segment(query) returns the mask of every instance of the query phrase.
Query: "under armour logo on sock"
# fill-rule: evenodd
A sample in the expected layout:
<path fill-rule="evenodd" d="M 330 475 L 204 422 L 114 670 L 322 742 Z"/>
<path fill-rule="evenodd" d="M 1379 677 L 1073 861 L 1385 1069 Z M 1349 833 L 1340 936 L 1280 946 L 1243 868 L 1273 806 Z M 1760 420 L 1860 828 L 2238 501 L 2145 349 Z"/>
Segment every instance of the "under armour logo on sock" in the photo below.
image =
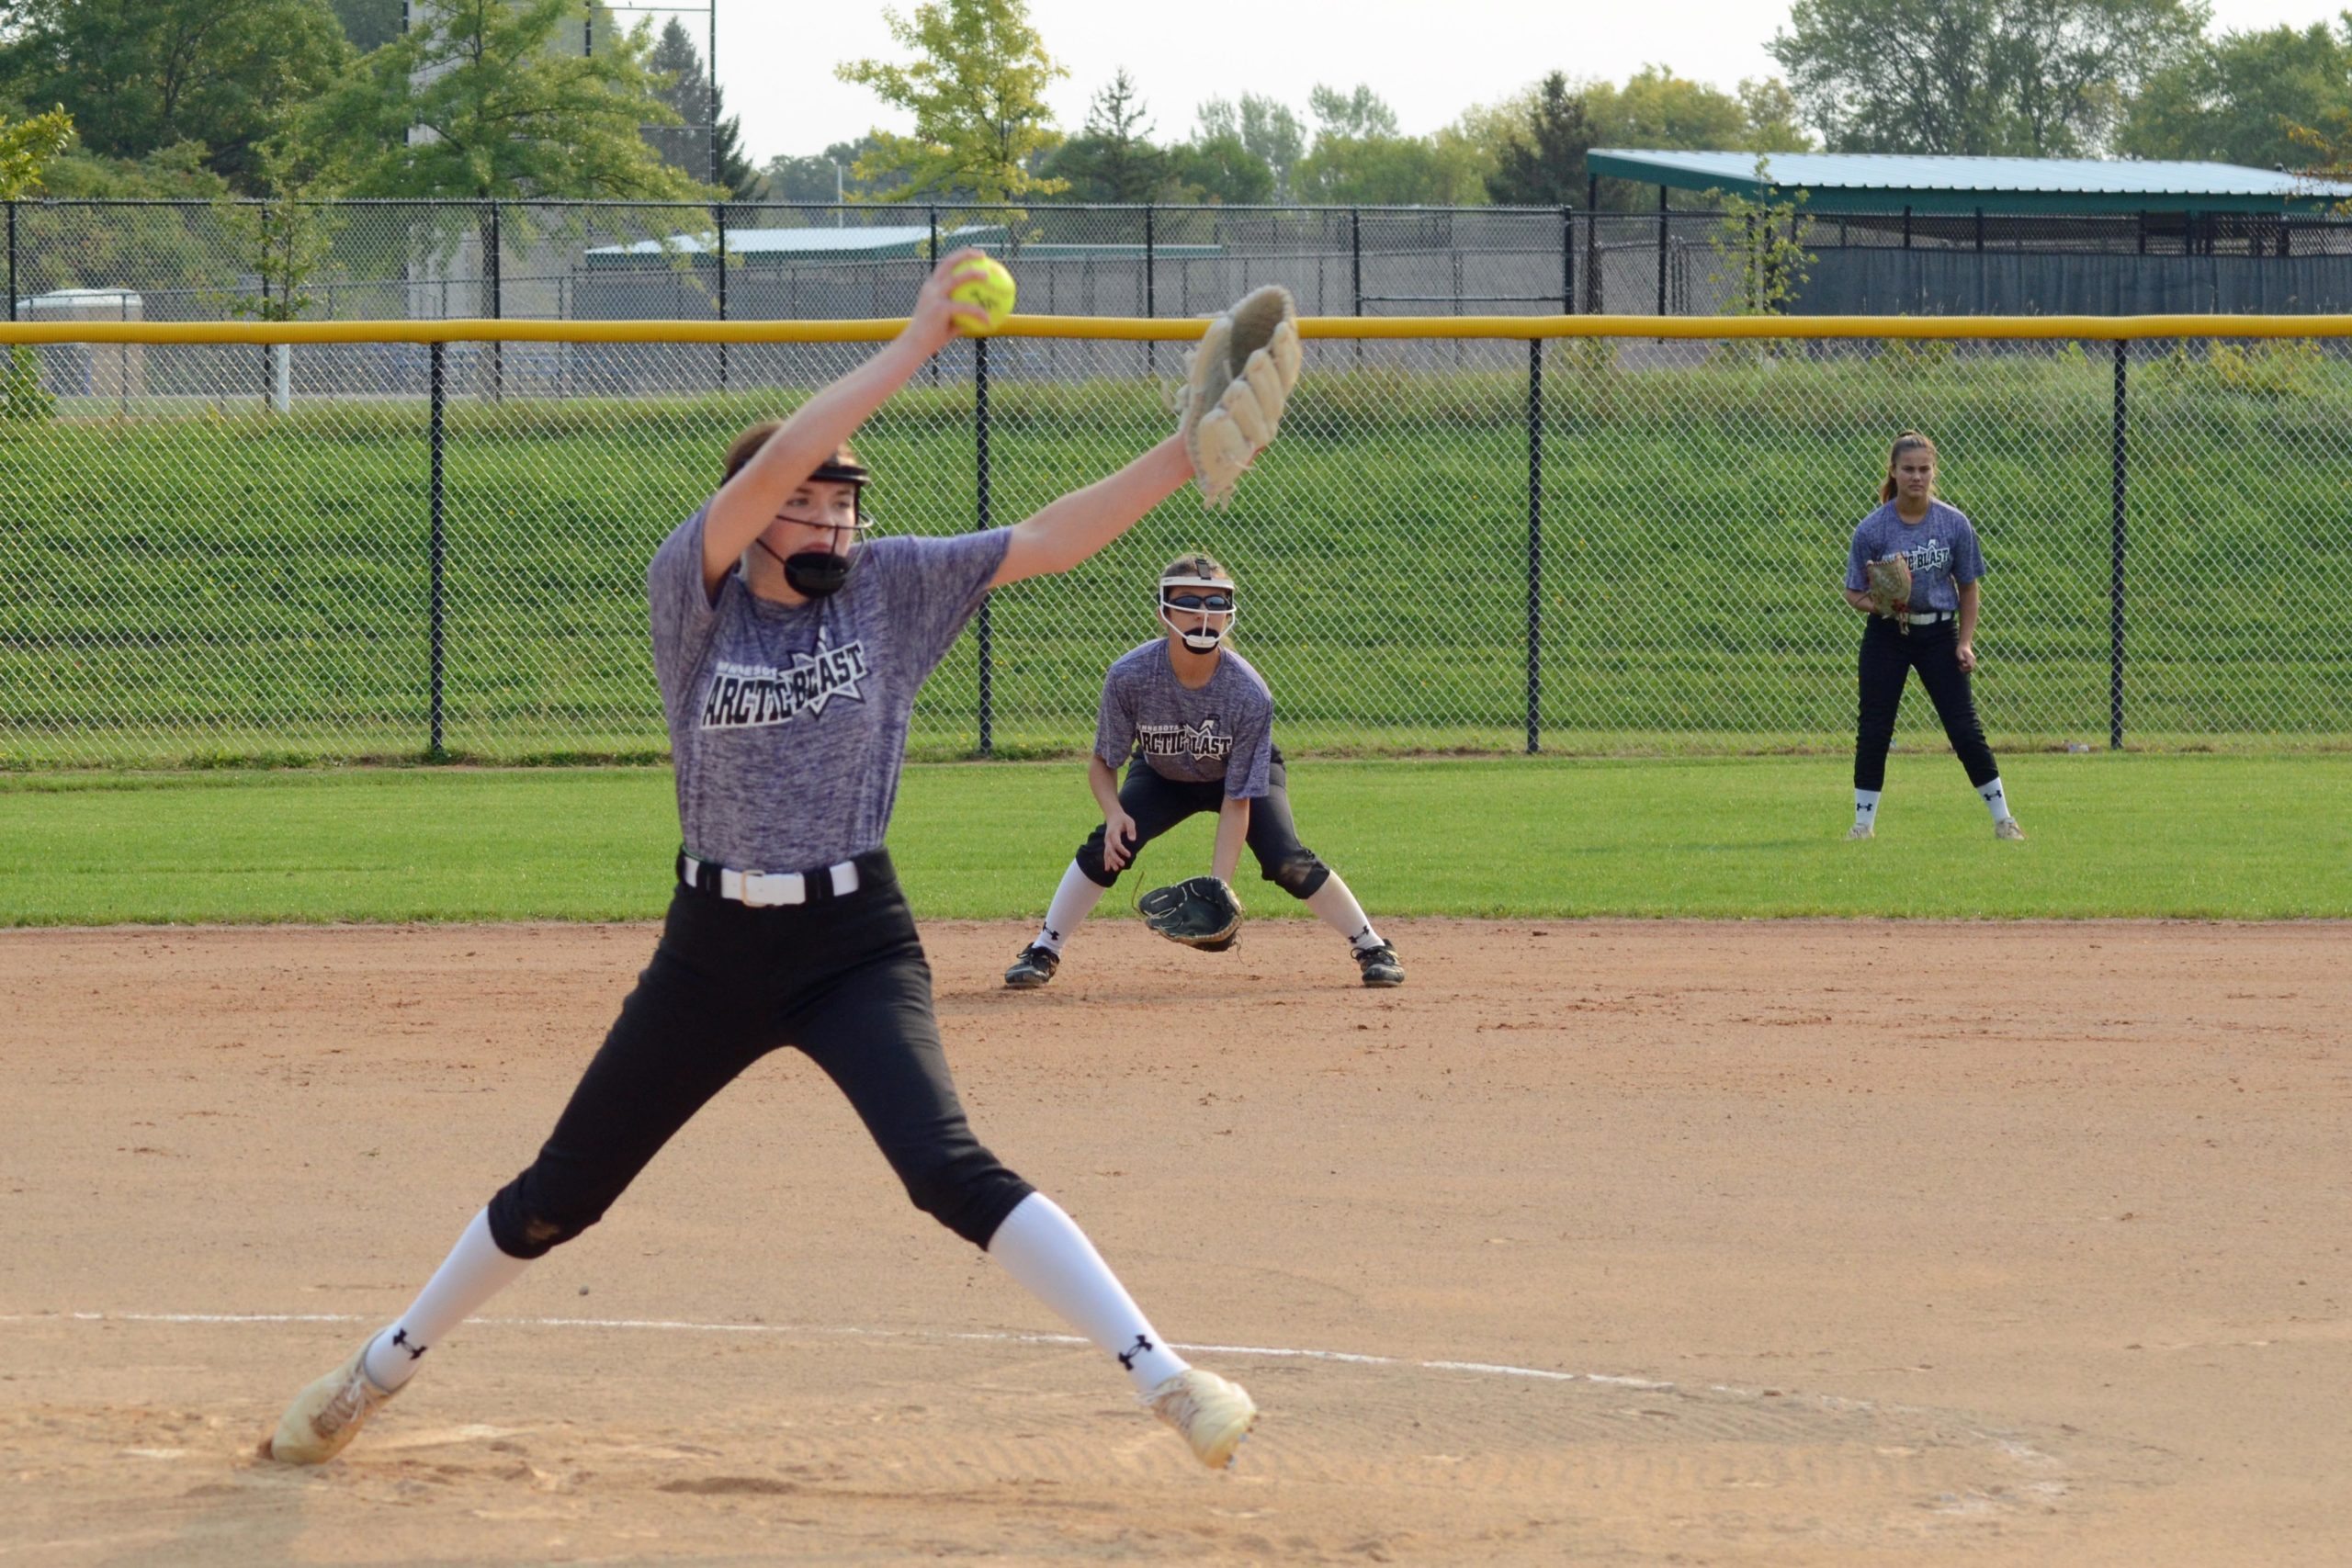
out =
<path fill-rule="evenodd" d="M 1119 1353 L 1117 1357 L 1124 1370 L 1132 1371 L 1136 1357 L 1152 1351 L 1155 1348 L 1146 1335 L 1137 1334 L 1134 1346 L 1129 1350 Z"/>
<path fill-rule="evenodd" d="M 1876 802 L 1860 804 L 1857 808 L 1860 815 L 1868 816 L 1874 813 Z"/>
<path fill-rule="evenodd" d="M 429 1349 L 429 1346 L 416 1345 L 412 1342 L 406 1329 L 402 1327 L 395 1332 L 392 1342 L 396 1347 L 406 1350 L 413 1360 L 421 1358 Z"/>
<path fill-rule="evenodd" d="M 1043 933 L 1046 942 L 1057 947 L 1064 940 L 1062 932 L 1049 926 L 1046 926 Z"/>

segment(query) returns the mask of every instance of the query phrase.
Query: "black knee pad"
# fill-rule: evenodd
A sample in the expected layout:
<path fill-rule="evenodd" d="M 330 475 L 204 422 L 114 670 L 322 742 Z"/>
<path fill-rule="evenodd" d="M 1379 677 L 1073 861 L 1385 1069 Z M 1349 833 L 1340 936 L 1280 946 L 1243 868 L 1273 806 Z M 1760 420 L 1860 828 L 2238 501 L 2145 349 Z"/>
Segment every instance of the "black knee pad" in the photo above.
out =
<path fill-rule="evenodd" d="M 528 1190 L 535 1185 L 528 1171 L 497 1192 L 488 1206 L 488 1220 L 493 1241 L 508 1256 L 524 1259 L 537 1259 L 575 1237 L 601 1219 L 609 1203 L 598 1203 L 583 1207 L 535 1201 Z"/>
<path fill-rule="evenodd" d="M 1001 1163 L 985 1147 L 918 1167 L 901 1168 L 899 1174 L 912 1204 L 965 1239 L 984 1249 L 1000 1224 L 1034 1189 Z"/>
<path fill-rule="evenodd" d="M 1098 886 L 1106 888 L 1114 886 L 1120 874 L 1108 869 L 1103 863 L 1104 832 L 1099 829 L 1094 835 L 1080 845 L 1074 857 L 1074 863 L 1082 874 Z"/>
<path fill-rule="evenodd" d="M 1331 874 L 1329 868 L 1310 852 L 1302 852 L 1273 865 L 1261 868 L 1264 879 L 1274 883 L 1295 898 L 1305 900 L 1317 893 Z"/>

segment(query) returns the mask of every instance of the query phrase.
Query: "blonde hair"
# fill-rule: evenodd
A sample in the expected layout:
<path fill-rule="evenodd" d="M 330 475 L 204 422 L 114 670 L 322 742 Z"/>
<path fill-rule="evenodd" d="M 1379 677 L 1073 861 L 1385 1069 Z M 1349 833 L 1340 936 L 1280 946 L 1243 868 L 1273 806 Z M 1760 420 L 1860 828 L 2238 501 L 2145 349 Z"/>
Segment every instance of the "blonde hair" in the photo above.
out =
<path fill-rule="evenodd" d="M 1894 500 L 1897 491 L 1894 476 L 1894 468 L 1902 454 L 1909 450 L 1925 449 L 1933 462 L 1939 456 L 1934 443 L 1928 436 L 1915 429 L 1905 429 L 1894 438 L 1888 456 L 1886 472 L 1882 483 L 1880 497 L 1882 502 Z"/>
<path fill-rule="evenodd" d="M 784 424 L 783 419 L 770 419 L 746 428 L 729 444 L 722 461 L 722 484 L 732 479 Z M 863 466 L 850 445 L 844 442 L 838 447 L 828 461 L 838 465 Z"/>

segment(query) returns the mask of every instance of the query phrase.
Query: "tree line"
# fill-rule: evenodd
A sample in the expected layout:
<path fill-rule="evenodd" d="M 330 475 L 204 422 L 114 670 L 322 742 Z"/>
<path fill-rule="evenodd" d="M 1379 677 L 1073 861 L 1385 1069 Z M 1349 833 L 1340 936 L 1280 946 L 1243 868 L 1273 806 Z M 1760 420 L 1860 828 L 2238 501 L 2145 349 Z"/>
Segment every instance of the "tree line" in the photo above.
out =
<path fill-rule="evenodd" d="M 62 111 L 73 132 L 41 171 L 51 196 L 322 196 L 860 200 L 1583 205 L 1592 147 L 2183 158 L 2339 174 L 2352 133 L 2352 12 L 2330 24 L 2213 32 L 2206 0 L 1796 0 L 1768 48 L 1783 73 L 1721 89 L 1652 64 L 1616 83 L 1559 69 L 1426 135 L 1408 135 L 1374 85 L 1314 85 L 1302 107 L 1252 92 L 1207 100 L 1187 126 L 1164 130 L 1126 69 L 1095 90 L 1080 127 L 1058 126 L 1046 95 L 1067 76 L 1019 0 L 936 0 L 883 13 L 901 58 L 844 62 L 835 70 L 913 127 L 842 138 L 816 153 L 752 161 L 686 27 L 628 25 L 593 0 L 0 0 L 0 126 Z M 1603 204 L 1640 202 L 1645 193 L 1603 183 Z"/>

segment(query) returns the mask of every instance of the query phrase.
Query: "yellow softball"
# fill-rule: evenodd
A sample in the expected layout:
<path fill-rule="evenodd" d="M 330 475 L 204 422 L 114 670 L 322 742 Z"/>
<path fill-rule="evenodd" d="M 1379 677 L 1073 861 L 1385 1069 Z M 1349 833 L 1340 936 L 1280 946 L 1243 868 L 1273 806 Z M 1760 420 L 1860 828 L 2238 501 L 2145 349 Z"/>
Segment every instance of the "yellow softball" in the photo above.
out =
<path fill-rule="evenodd" d="M 979 307 L 989 317 L 986 327 L 965 324 L 961 330 L 971 335 L 987 335 L 995 332 L 1013 310 L 1016 295 L 1015 281 L 1008 269 L 994 258 L 983 255 L 967 265 L 977 266 L 986 274 L 983 278 L 963 282 L 951 290 L 950 299 Z"/>

